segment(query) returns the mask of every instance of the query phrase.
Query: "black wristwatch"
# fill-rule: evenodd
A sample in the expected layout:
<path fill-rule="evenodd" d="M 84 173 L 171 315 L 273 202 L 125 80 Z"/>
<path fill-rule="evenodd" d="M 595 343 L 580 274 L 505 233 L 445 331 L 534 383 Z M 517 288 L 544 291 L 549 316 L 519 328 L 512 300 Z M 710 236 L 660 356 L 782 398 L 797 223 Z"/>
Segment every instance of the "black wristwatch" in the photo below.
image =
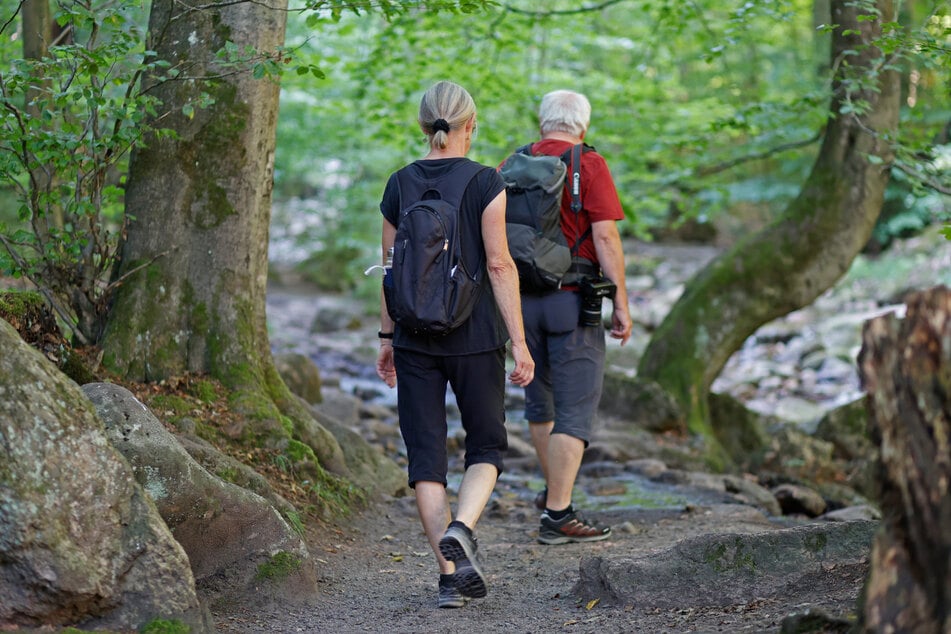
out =
<path fill-rule="evenodd" d="M 393 332 L 385 333 L 381 331 L 378 331 L 378 338 L 383 339 L 393 339 L 394 335 Z"/>

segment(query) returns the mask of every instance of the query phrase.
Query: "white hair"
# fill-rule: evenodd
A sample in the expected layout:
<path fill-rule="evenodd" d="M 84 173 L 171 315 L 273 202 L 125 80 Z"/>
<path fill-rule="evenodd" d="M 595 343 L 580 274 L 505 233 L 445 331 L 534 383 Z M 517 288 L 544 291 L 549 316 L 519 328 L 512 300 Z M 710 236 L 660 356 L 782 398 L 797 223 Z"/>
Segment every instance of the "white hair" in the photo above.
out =
<path fill-rule="evenodd" d="M 578 137 L 583 136 L 589 126 L 591 113 L 591 104 L 583 94 L 566 90 L 556 90 L 543 96 L 539 110 L 540 131 L 543 135 L 552 132 L 564 132 Z"/>

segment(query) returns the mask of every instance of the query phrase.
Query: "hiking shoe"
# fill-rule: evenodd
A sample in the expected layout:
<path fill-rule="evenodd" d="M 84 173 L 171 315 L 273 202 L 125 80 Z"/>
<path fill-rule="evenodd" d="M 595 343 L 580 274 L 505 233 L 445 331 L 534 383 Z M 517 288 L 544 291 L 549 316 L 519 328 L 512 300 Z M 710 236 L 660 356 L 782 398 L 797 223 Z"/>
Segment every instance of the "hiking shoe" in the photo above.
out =
<path fill-rule="evenodd" d="M 547 507 L 547 497 L 548 491 L 547 486 L 536 495 L 534 500 L 534 504 L 536 508 L 540 511 L 544 511 Z"/>
<path fill-rule="evenodd" d="M 458 589 L 455 584 L 455 575 L 440 574 L 438 589 L 438 602 L 437 604 L 439 608 L 459 608 L 464 607 L 468 600 Z"/>
<path fill-rule="evenodd" d="M 553 520 L 546 510 L 541 516 L 540 528 L 537 541 L 543 544 L 553 545 L 577 542 L 587 542 L 603 540 L 611 535 L 611 527 L 601 527 L 585 519 L 579 511 L 573 511 L 560 520 Z"/>
<path fill-rule="evenodd" d="M 462 524 L 457 522 L 452 522 L 439 542 L 439 548 L 441 553 L 446 560 L 454 562 L 456 567 L 455 578 L 455 586 L 463 597 L 478 598 L 486 597 L 487 592 L 485 578 L 476 559 L 477 543 L 471 534 L 470 530 Z"/>

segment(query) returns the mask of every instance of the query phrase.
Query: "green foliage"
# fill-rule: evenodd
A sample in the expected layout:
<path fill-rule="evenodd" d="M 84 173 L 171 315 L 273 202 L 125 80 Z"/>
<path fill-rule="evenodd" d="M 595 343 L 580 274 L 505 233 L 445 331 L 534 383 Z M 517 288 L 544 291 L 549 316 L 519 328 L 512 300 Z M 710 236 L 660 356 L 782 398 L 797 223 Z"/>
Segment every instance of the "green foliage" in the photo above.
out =
<path fill-rule="evenodd" d="M 39 58 L 17 58 L 9 45 L 0 50 L 7 71 L 0 75 L 0 185 L 17 198 L 17 219 L 0 224 L 0 274 L 26 277 L 38 286 L 81 343 L 96 341 L 112 287 L 110 276 L 118 255 L 118 247 L 126 220 L 123 216 L 121 182 L 130 149 L 140 142 L 145 131 L 144 118 L 157 105 L 153 97 L 133 90 L 140 74 L 157 66 L 142 63 L 144 34 L 140 26 L 144 16 L 142 7 L 131 2 L 94 8 L 82 2 L 66 2 L 56 5 L 55 22 L 68 34 L 52 43 Z M 0 26 L 0 36 L 7 36 L 15 21 Z"/>
<path fill-rule="evenodd" d="M 594 108 L 588 140 L 607 158 L 629 220 L 621 226 L 623 232 L 648 238 L 654 229 L 687 218 L 722 222 L 725 214 L 758 213 L 760 225 L 776 215 L 797 195 L 817 152 L 831 97 L 831 71 L 848 67 L 848 56 L 832 66 L 828 51 L 833 22 L 816 29 L 811 0 L 737 3 L 624 0 L 585 8 L 567 0 L 515 0 L 481 8 L 477 14 L 433 13 L 420 9 L 368 15 L 360 11 L 322 11 L 288 23 L 288 45 L 302 61 L 321 69 L 324 79 L 316 82 L 310 74 L 284 78 L 276 167 L 275 194 L 285 201 L 307 198 L 320 201 L 299 215 L 322 219 L 306 221 L 301 243 L 322 250 L 332 235 L 360 248 L 350 272 L 379 262 L 379 199 L 388 173 L 425 153 L 424 140 L 415 123 L 419 95 L 436 79 L 453 79 L 471 91 L 479 109 L 479 130 L 470 157 L 496 165 L 515 147 L 537 136 L 536 108 L 542 93 L 565 86 L 587 93 Z M 899 23 L 886 25 L 880 46 L 885 55 L 875 73 L 890 68 L 916 74 L 917 101 L 904 107 L 902 137 L 894 140 L 913 166 L 921 167 L 920 153 L 933 147 L 935 134 L 951 117 L 951 96 L 940 87 L 948 80 L 948 2 L 942 2 L 925 15 L 907 8 Z M 877 76 L 844 72 L 837 88 L 844 91 L 847 112 L 857 113 L 867 106 L 861 97 Z M 867 21 L 875 18 L 874 3 L 864 0 Z M 368 283 L 367 297 L 379 289 L 377 278 Z"/>
<path fill-rule="evenodd" d="M 191 628 L 186 624 L 176 620 L 169 620 L 155 619 L 143 626 L 139 631 L 143 634 L 190 634 Z"/>
<path fill-rule="evenodd" d="M 269 561 L 259 565 L 255 576 L 255 580 L 282 580 L 301 569 L 302 564 L 301 558 L 285 551 L 280 551 L 271 557 Z"/>
<path fill-rule="evenodd" d="M 355 62 L 341 59 L 342 75 L 351 79 L 356 107 L 341 120 L 342 111 L 332 105 L 328 124 L 349 134 L 360 134 L 375 150 L 371 160 L 389 148 L 385 174 L 418 155 L 423 145 L 414 123 L 419 94 L 436 79 L 449 77 L 470 88 L 480 109 L 480 131 L 473 148 L 473 157 L 495 165 L 515 146 L 537 135 L 535 112 L 540 95 L 555 87 L 570 86 L 588 93 L 595 112 L 589 138 L 608 157 L 634 229 L 665 217 L 671 205 L 683 202 L 682 191 L 697 189 L 690 183 L 693 170 L 722 161 L 712 151 L 737 150 L 737 140 L 751 138 L 763 149 L 785 141 L 812 137 L 822 118 L 826 100 L 818 77 L 806 83 L 808 97 L 788 98 L 803 86 L 797 52 L 783 50 L 774 43 L 798 27 L 800 39 L 809 35 L 801 26 L 789 26 L 790 10 L 737 14 L 707 6 L 624 3 L 598 11 L 580 11 L 571 3 L 524 3 L 495 8 L 477 18 L 421 14 L 399 15 L 388 23 L 368 24 L 351 22 L 342 26 L 360 38 Z M 772 75 L 761 79 L 759 69 L 740 63 L 753 47 L 767 49 Z M 715 28 L 721 28 L 730 38 L 747 37 L 740 51 L 725 46 Z M 686 29 L 689 12 L 711 27 L 699 33 Z M 725 69 L 711 69 L 703 57 L 720 62 Z M 445 45 L 427 48 L 432 40 Z M 324 31 L 339 27 L 327 24 Z"/>
<path fill-rule="evenodd" d="M 338 517 L 349 515 L 352 511 L 355 505 L 363 505 L 366 501 L 366 493 L 351 483 L 325 472 L 325 477 L 313 483 L 303 483 L 309 492 L 317 497 L 322 503 L 325 516 Z"/>
<path fill-rule="evenodd" d="M 909 159 L 907 151 L 899 153 L 896 163 L 900 168 L 892 170 L 892 180 L 886 194 L 882 212 L 874 230 L 870 246 L 872 250 L 884 249 L 896 238 L 904 238 L 919 234 L 927 227 L 940 223 L 951 221 L 951 197 L 942 194 L 927 186 L 927 182 L 935 182 L 941 178 L 941 174 L 951 171 L 951 145 L 933 147 L 930 152 L 932 160 L 925 162 L 920 159 Z"/>
<path fill-rule="evenodd" d="M 362 272 L 358 266 L 354 267 L 354 261 L 359 262 L 361 254 L 360 245 L 348 240 L 329 242 L 318 252 L 313 253 L 297 266 L 304 278 L 315 284 L 318 288 L 329 291 L 340 292 L 348 291 L 356 286 L 360 280 Z"/>
<path fill-rule="evenodd" d="M 727 214 L 758 214 L 764 223 L 795 197 L 816 153 L 833 88 L 846 92 L 841 115 L 862 112 L 877 75 L 850 73 L 849 52 L 831 64 L 828 54 L 831 20 L 816 28 L 811 0 L 736 3 L 614 0 L 588 6 L 566 0 L 442 0 L 437 2 L 308 0 L 292 5 L 285 47 L 269 54 L 225 44 L 216 60 L 222 69 L 248 69 L 263 81 L 281 80 L 282 92 L 275 170 L 274 258 L 299 263 L 312 254 L 324 288 L 375 297 L 380 280 L 363 278 L 362 271 L 379 260 L 379 199 L 388 174 L 426 151 L 415 121 L 419 95 L 434 81 L 447 78 L 465 85 L 477 100 L 480 124 L 470 157 L 496 165 L 516 146 L 537 136 L 535 113 L 541 94 L 567 86 L 588 94 L 594 114 L 588 138 L 609 161 L 628 219 L 621 227 L 626 234 L 649 238 L 655 228 L 690 219 L 717 223 Z M 178 73 L 144 56 L 145 5 L 133 0 L 98 7 L 72 0 L 57 5 L 56 22 L 69 28 L 72 37 L 53 42 L 43 59 L 23 59 L 12 36 L 16 20 L 0 24 L 0 54 L 6 70 L 0 76 L 0 193 L 16 200 L 0 210 L 0 274 L 25 276 L 37 282 L 79 340 L 94 341 L 115 280 L 111 277 L 125 223 L 121 188 L 130 150 L 143 141 L 145 117 L 161 107 L 137 86 L 142 74 Z M 889 197 L 898 207 L 880 229 L 884 238 L 941 218 L 947 199 L 932 192 L 947 191 L 947 170 L 934 169 L 936 138 L 951 116 L 951 98 L 946 89 L 951 61 L 951 10 L 943 3 L 903 3 L 898 22 L 884 25 L 878 72 L 897 68 L 907 79 L 900 138 L 890 139 L 899 152 L 895 167 L 908 175 L 906 183 L 897 178 Z M 877 19 L 874 2 L 863 0 L 867 20 Z M 209 106 L 206 95 L 185 110 Z M 925 182 L 932 199 L 916 190 Z M 841 72 L 835 86 L 830 71 Z"/>
<path fill-rule="evenodd" d="M 305 537 L 305 526 L 300 513 L 292 510 L 286 510 L 284 514 L 285 519 L 295 533 L 301 537 Z"/>
<path fill-rule="evenodd" d="M 176 416 L 183 416 L 195 410 L 196 408 L 195 404 L 184 398 L 173 394 L 163 394 L 155 396 L 152 402 L 153 408 L 163 411 Z"/>
<path fill-rule="evenodd" d="M 215 382 L 208 380 L 200 379 L 189 385 L 189 393 L 204 403 L 209 404 L 215 402 L 219 396 L 220 388 Z"/>

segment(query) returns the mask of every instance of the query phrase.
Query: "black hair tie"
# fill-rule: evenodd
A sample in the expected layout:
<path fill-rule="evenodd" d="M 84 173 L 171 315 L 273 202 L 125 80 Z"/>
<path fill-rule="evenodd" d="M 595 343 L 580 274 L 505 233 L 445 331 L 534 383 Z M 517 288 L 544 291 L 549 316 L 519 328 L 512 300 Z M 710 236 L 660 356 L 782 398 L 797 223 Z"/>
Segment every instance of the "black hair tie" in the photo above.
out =
<path fill-rule="evenodd" d="M 439 118 L 434 121 L 433 126 L 434 133 L 440 131 L 442 131 L 448 134 L 451 128 L 449 123 L 443 118 Z"/>

